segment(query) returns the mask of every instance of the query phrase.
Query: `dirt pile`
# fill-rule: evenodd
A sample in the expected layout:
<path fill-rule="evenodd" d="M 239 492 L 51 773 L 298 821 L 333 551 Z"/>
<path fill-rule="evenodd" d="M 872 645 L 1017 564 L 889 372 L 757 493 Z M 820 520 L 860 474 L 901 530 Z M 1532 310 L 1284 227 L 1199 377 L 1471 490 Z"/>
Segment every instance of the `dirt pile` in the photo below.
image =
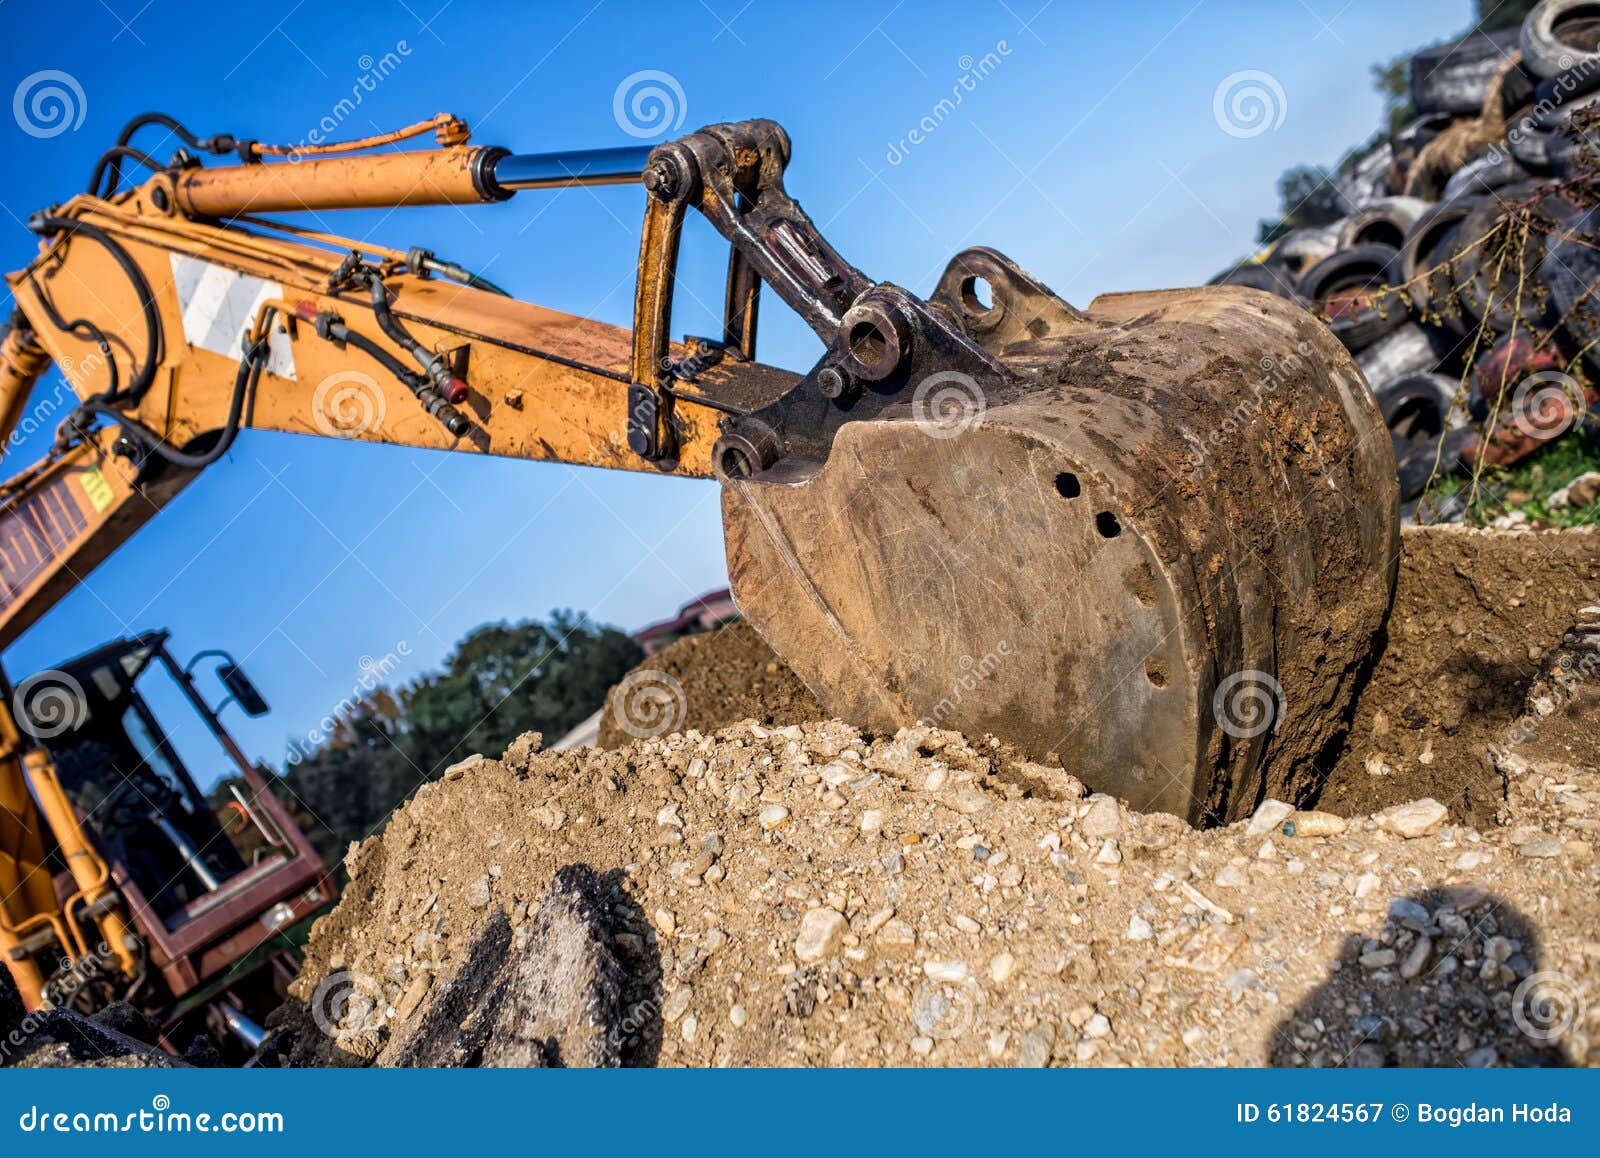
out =
<path fill-rule="evenodd" d="M 1387 643 L 1358 702 L 1353 726 L 1319 796 L 1318 807 L 1351 816 L 1428 794 L 1448 805 L 1453 817 L 1481 825 L 1492 822 L 1503 794 L 1504 783 L 1487 755 L 1487 747 L 1523 713 L 1528 690 L 1583 606 L 1600 603 L 1600 537 L 1592 529 L 1514 533 L 1458 527 L 1406 528 L 1395 600 L 1387 631 Z"/>
<path fill-rule="evenodd" d="M 1600 816 L 1600 772 L 1553 760 L 1505 756 L 1500 767 L 1515 789 L 1488 833 L 1449 823 L 1442 806 L 1424 801 L 1351 822 L 1268 802 L 1251 822 L 1199 832 L 1168 816 L 1133 814 L 1062 775 L 944 732 L 919 728 L 874 741 L 837 722 L 666 735 L 615 751 L 541 752 L 530 734 L 498 760 L 477 760 L 428 787 L 348 859 L 353 881 L 338 909 L 315 928 L 295 1003 L 275 1018 L 286 1059 L 297 1064 L 396 1064 L 428 1021 L 468 1047 L 452 1056 L 470 1064 L 499 1012 L 472 970 L 522 974 L 525 1007 L 539 1006 L 534 978 L 572 962 L 588 1000 L 534 1015 L 518 1032 L 543 1043 L 543 1058 L 647 1064 L 1526 1064 L 1600 1061 L 1600 875 L 1593 848 Z M 551 952 L 545 928 L 575 873 L 595 889 L 581 954 Z M 1542 723 L 1592 719 L 1600 698 L 1583 688 Z"/>
<path fill-rule="evenodd" d="M 922 727 L 874 738 L 837 721 L 684 730 L 610 750 L 544 751 L 531 733 L 496 760 L 473 757 L 424 790 L 346 861 L 353 879 L 338 908 L 320 923 L 267 1055 L 286 1064 L 1083 1064 L 1600 1064 L 1600 735 L 1600 612 L 1589 612 L 1600 539 L 1584 534 L 1511 536 L 1452 530 L 1409 532 L 1390 643 L 1355 714 L 1355 743 L 1334 767 L 1323 796 L 1352 817 L 1267 800 L 1250 821 L 1201 832 L 1168 815 L 1140 815 L 994 743 Z M 682 643 L 654 660 L 680 673 L 692 720 L 737 712 L 782 717 L 758 689 L 774 686 L 792 707 L 801 697 L 747 628 Z"/>
<path fill-rule="evenodd" d="M 617 748 L 647 734 L 658 734 L 663 718 L 675 720 L 677 728 L 710 731 L 748 718 L 763 724 L 792 724 L 826 716 L 815 697 L 749 625 L 740 619 L 711 632 L 686 637 L 644 661 L 631 675 L 638 678 L 631 685 L 626 678 L 609 696 L 602 719 L 599 744 L 604 748 Z"/>

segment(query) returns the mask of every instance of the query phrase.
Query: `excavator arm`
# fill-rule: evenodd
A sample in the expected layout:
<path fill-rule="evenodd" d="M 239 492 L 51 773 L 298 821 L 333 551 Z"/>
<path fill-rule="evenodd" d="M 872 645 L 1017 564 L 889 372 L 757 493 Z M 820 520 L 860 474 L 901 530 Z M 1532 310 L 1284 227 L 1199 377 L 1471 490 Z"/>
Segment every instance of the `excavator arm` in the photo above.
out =
<path fill-rule="evenodd" d="M 1268 789 L 1291 798 L 1314 774 L 1313 759 L 1334 732 L 1389 605 L 1399 536 L 1391 440 L 1357 368 L 1329 331 L 1289 303 L 1236 286 L 1105 296 L 1078 311 L 996 251 L 976 247 L 955 255 L 928 299 L 860 272 L 836 252 L 783 186 L 790 139 L 770 120 L 714 125 L 657 147 L 526 156 L 470 143 L 465 124 L 444 115 L 391 135 L 299 154 L 228 136 L 200 138 L 168 117 L 137 118 L 95 169 L 86 192 L 32 217 L 41 252 L 7 280 L 18 308 L 0 354 L 0 419 L 15 426 L 38 377 L 53 360 L 77 393 L 49 458 L 0 488 L 0 646 L 8 643 L 248 428 L 720 480 L 731 584 L 740 609 L 834 713 L 874 729 L 926 724 L 997 736 L 1135 804 L 1203 820 L 1245 815 Z M 392 249 L 275 222 L 260 214 L 436 204 L 485 205 L 540 188 L 639 181 L 646 200 L 631 331 L 519 301 L 422 248 Z M 730 242 L 723 329 L 715 338 L 669 340 L 679 238 L 692 209 Z M 813 328 L 823 351 L 800 376 L 754 360 L 763 284 Z M 185 147 L 161 162 L 130 143 L 152 123 L 178 135 Z M 371 151 L 433 130 L 438 148 Z M 123 171 L 136 165 L 149 175 L 123 190 Z"/>

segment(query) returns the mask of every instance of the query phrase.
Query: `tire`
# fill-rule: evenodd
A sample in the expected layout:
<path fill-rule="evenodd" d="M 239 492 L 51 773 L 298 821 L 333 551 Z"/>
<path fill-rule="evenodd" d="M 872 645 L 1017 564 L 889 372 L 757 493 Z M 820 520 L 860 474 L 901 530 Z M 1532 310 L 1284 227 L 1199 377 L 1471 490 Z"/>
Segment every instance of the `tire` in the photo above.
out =
<path fill-rule="evenodd" d="M 1450 336 L 1435 328 L 1408 322 L 1380 338 L 1361 352 L 1356 358 L 1357 364 L 1372 391 L 1377 395 L 1401 380 L 1412 375 L 1435 372 L 1453 357 L 1455 343 Z"/>
<path fill-rule="evenodd" d="M 1400 250 L 1399 283 L 1406 286 L 1415 311 L 1423 317 L 1431 311 L 1443 314 L 1450 322 L 1449 299 L 1454 290 L 1446 272 L 1440 270 L 1427 277 L 1422 276 L 1454 255 L 1455 232 L 1461 221 L 1478 206 L 1487 203 L 1485 198 L 1463 197 L 1453 201 L 1441 203 L 1422 215 L 1413 226 Z"/>
<path fill-rule="evenodd" d="M 1468 315 L 1500 335 L 1516 327 L 1543 329 L 1555 323 L 1556 316 L 1547 286 L 1538 275 L 1544 254 L 1543 238 L 1532 229 L 1515 253 L 1504 248 L 1505 237 L 1491 234 L 1507 220 L 1506 212 L 1498 203 L 1491 202 L 1477 206 L 1458 226 L 1459 253 L 1451 274 L 1457 298 Z"/>
<path fill-rule="evenodd" d="M 1490 83 L 1517 45 L 1518 33 L 1514 28 L 1487 33 L 1476 31 L 1456 41 L 1421 50 L 1412 56 L 1409 66 L 1411 95 L 1414 104 L 1419 111 L 1469 114 L 1481 111 Z"/>
<path fill-rule="evenodd" d="M 1590 0 L 1542 0 L 1523 21 L 1519 40 L 1524 62 L 1531 71 L 1542 77 L 1554 77 L 1581 64 L 1600 65 L 1600 5 Z"/>
<path fill-rule="evenodd" d="M 1327 324 L 1348 350 L 1360 351 L 1407 320 L 1407 311 L 1398 294 L 1385 294 L 1378 292 L 1398 284 L 1398 252 L 1394 247 L 1372 243 L 1337 252 L 1314 265 L 1300 280 L 1299 293 L 1308 301 L 1319 305 L 1328 316 Z"/>
<path fill-rule="evenodd" d="M 1426 438 L 1434 441 L 1447 430 L 1467 425 L 1469 418 L 1464 405 L 1456 405 L 1461 383 L 1456 378 L 1436 372 L 1422 372 L 1403 377 L 1380 391 L 1374 390 L 1375 399 L 1390 431 L 1410 441 Z"/>
<path fill-rule="evenodd" d="M 1412 225 L 1431 206 L 1418 198 L 1397 196 L 1378 199 L 1346 218 L 1340 231 L 1338 248 L 1343 250 L 1369 243 L 1387 244 L 1398 251 Z"/>
<path fill-rule="evenodd" d="M 1395 153 L 1392 141 L 1384 141 L 1363 155 L 1346 169 L 1333 176 L 1333 184 L 1346 208 L 1353 213 L 1394 192 L 1390 187 L 1390 178 L 1394 167 Z"/>
<path fill-rule="evenodd" d="M 1553 165 L 1551 154 L 1555 134 L 1541 130 L 1536 126 L 1532 109 L 1508 121 L 1507 132 L 1507 148 L 1516 161 L 1531 172 L 1538 174 L 1550 173 Z"/>
<path fill-rule="evenodd" d="M 1215 277 L 1207 284 L 1242 286 L 1258 289 L 1292 301 L 1298 301 L 1295 278 L 1270 260 L 1261 262 L 1245 262 Z"/>
<path fill-rule="evenodd" d="M 1542 79 L 1535 89 L 1529 102 L 1534 106 L 1536 117 L 1540 117 L 1548 110 L 1559 110 L 1576 102 L 1600 89 L 1600 65 L 1588 64 L 1566 70 L 1555 76 Z"/>
<path fill-rule="evenodd" d="M 1276 243 L 1271 254 L 1271 259 L 1298 281 L 1299 277 L 1315 264 L 1331 254 L 1337 249 L 1338 234 L 1343 224 L 1342 220 L 1329 225 L 1300 228 L 1287 234 Z"/>
<path fill-rule="evenodd" d="M 1566 222 L 1563 230 L 1549 239 L 1540 272 L 1541 279 L 1548 288 L 1561 326 L 1582 351 L 1586 364 L 1600 372 L 1600 287 L 1600 253 L 1593 247 L 1600 243 L 1600 209 L 1592 209 Z"/>
<path fill-rule="evenodd" d="M 1565 132 L 1574 113 L 1591 107 L 1600 102 L 1600 94 L 1591 89 L 1583 93 L 1556 93 L 1557 99 L 1539 99 L 1530 118 L 1535 129 L 1545 132 Z M 1595 68 L 1596 77 L 1600 79 L 1600 65 Z"/>
<path fill-rule="evenodd" d="M 1451 201 L 1463 197 L 1482 197 L 1508 185 L 1528 180 L 1531 174 L 1508 152 L 1498 152 L 1479 158 L 1464 165 L 1446 184 L 1441 201 Z"/>

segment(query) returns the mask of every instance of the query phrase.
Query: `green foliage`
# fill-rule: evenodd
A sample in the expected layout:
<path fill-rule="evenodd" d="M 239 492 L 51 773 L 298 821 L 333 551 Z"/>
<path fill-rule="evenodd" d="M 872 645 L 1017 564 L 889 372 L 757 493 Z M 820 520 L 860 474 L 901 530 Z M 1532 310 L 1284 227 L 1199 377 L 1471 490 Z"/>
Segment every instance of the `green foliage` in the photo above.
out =
<path fill-rule="evenodd" d="M 1539 525 L 1562 527 L 1600 525 L 1600 507 L 1594 506 L 1553 510 L 1548 505 L 1548 496 L 1586 472 L 1600 471 L 1600 441 L 1580 433 L 1570 433 L 1508 468 L 1486 467 L 1479 480 L 1475 500 L 1467 510 L 1466 521 L 1475 526 L 1489 526 L 1495 518 L 1520 510 Z M 1442 475 L 1428 491 L 1433 500 L 1472 490 L 1470 476 Z"/>
<path fill-rule="evenodd" d="M 1528 13 L 1536 6 L 1538 0 L 1476 0 L 1475 9 L 1477 16 L 1475 27 L 1484 31 L 1493 31 L 1505 28 L 1519 27 Z"/>
<path fill-rule="evenodd" d="M 1384 99 L 1384 123 L 1387 133 L 1394 134 L 1418 116 L 1418 111 L 1412 100 L 1409 71 L 1410 53 L 1404 53 L 1384 63 L 1373 65 L 1371 70 L 1375 89 Z"/>
<path fill-rule="evenodd" d="M 496 756 L 523 732 L 538 731 L 553 739 L 579 723 L 602 703 L 607 690 L 643 657 L 641 648 L 627 633 L 594 624 L 572 611 L 555 611 L 546 624 L 534 620 L 480 626 L 458 643 L 440 672 L 425 676 L 395 693 L 380 687 L 340 717 L 329 741 L 286 770 L 281 786 L 318 819 L 306 829 L 326 856 L 341 857 L 346 843 L 369 836 L 420 785 L 438 777 L 447 766 L 476 751 Z"/>
<path fill-rule="evenodd" d="M 1262 220 L 1257 239 L 1262 243 L 1271 242 L 1298 228 L 1328 224 L 1344 216 L 1341 197 L 1332 182 L 1332 176 L 1325 167 L 1314 165 L 1299 165 L 1286 170 L 1278 180 L 1280 215 L 1275 221 Z"/>

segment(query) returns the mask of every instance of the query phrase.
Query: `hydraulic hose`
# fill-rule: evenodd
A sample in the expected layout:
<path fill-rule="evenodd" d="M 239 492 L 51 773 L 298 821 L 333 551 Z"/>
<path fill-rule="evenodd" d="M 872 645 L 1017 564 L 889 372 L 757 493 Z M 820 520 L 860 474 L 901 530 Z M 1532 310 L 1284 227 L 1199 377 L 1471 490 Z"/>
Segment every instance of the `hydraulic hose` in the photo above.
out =
<path fill-rule="evenodd" d="M 103 246 L 111 255 L 133 285 L 139 298 L 146 334 L 146 359 L 125 390 L 119 390 L 116 365 L 105 336 L 94 323 L 82 318 L 68 322 L 61 316 L 40 285 L 30 278 L 52 324 L 64 332 L 90 334 L 99 344 L 110 368 L 111 388 L 95 398 L 99 401 L 113 402 L 129 399 L 137 401 L 152 383 L 159 360 L 161 337 L 160 318 L 149 283 L 135 261 L 112 236 L 97 226 L 83 221 L 41 213 L 30 220 L 30 226 L 38 233 L 81 234 Z"/>
<path fill-rule="evenodd" d="M 237 373 L 227 421 L 216 444 L 207 451 L 197 454 L 188 454 L 167 446 L 161 435 L 101 399 L 89 399 L 80 404 L 78 411 L 107 417 L 120 425 L 152 452 L 173 466 L 185 469 L 201 469 L 217 461 L 230 449 L 238 434 L 245 400 L 257 380 L 267 347 L 264 339 L 247 350 Z"/>

